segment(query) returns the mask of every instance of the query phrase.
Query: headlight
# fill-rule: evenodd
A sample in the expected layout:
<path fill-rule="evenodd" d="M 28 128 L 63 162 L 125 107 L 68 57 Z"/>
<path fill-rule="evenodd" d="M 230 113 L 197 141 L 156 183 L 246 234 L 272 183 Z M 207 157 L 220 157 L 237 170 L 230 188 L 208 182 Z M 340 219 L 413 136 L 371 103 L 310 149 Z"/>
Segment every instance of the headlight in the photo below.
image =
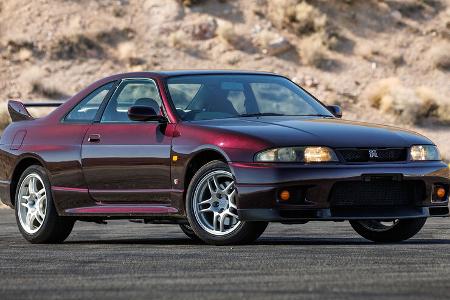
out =
<path fill-rule="evenodd" d="M 436 146 L 432 145 L 415 145 L 410 148 L 410 156 L 411 160 L 419 161 L 423 161 L 440 160 L 440 155 L 438 150 Z"/>
<path fill-rule="evenodd" d="M 304 162 L 308 163 L 325 162 L 337 162 L 338 160 L 336 155 L 333 150 L 327 147 L 285 147 L 283 148 L 278 148 L 266 150 L 259 153 L 255 155 L 255 161 L 260 162 Z"/>

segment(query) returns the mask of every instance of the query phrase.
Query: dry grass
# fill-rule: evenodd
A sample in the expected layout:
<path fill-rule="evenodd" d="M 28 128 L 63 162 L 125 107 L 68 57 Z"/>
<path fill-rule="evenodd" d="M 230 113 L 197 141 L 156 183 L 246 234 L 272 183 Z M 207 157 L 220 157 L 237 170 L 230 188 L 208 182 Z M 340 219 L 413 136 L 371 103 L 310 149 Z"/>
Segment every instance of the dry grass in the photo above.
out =
<path fill-rule="evenodd" d="M 324 62 L 327 58 L 327 48 L 324 44 L 320 34 L 316 34 L 302 40 L 300 44 L 300 56 L 303 63 L 312 66 L 316 67 L 320 67 Z"/>
<path fill-rule="evenodd" d="M 145 60 L 141 58 L 138 56 L 136 47 L 134 43 L 130 41 L 126 41 L 118 44 L 116 51 L 117 58 L 121 61 L 125 63 L 130 67 L 135 66 L 141 65 L 145 63 Z"/>
<path fill-rule="evenodd" d="M 377 53 L 376 52 L 370 44 L 365 43 L 363 44 L 358 44 L 356 48 L 355 49 L 355 54 L 367 60 L 372 60 L 373 56 Z"/>
<path fill-rule="evenodd" d="M 180 30 L 179 30 L 171 32 L 168 36 L 168 42 L 169 46 L 173 48 L 184 49 L 188 48 L 189 45 L 187 41 L 189 40 L 188 36 L 187 35 L 184 31 Z"/>
<path fill-rule="evenodd" d="M 45 71 L 38 67 L 33 67 L 28 69 L 23 73 L 21 77 L 22 81 L 26 84 L 28 89 L 30 92 L 49 99 L 60 99 L 67 98 L 67 94 L 66 94 L 60 90 L 60 83 L 52 80 L 46 79 L 47 75 Z"/>
<path fill-rule="evenodd" d="M 280 28 L 289 28 L 298 34 L 308 34 L 320 31 L 325 29 L 327 25 L 327 16 L 323 14 L 313 6 L 304 1 L 298 0 L 271 0 L 268 4 L 268 14 L 273 23 Z"/>
<path fill-rule="evenodd" d="M 450 43 L 441 43 L 439 44 L 433 45 L 429 52 L 428 51 L 428 56 L 430 60 L 432 63 L 433 67 L 446 71 L 450 71 Z"/>
<path fill-rule="evenodd" d="M 201 3 L 203 1 L 201 0 L 179 0 L 180 3 L 184 6 L 190 7 L 190 6 Z"/>
<path fill-rule="evenodd" d="M 381 112 L 395 115 L 402 122 L 417 124 L 428 118 L 433 118 L 440 122 L 448 122 L 449 117 L 444 113 L 449 111 L 448 105 L 444 104 L 436 93 L 432 89 L 423 86 L 413 89 L 404 86 L 398 78 L 391 77 L 376 82 L 369 85 L 363 93 L 363 98 L 369 101 L 370 105 L 381 110 Z"/>
<path fill-rule="evenodd" d="M 227 22 L 221 22 L 218 27 L 217 32 L 218 37 L 223 41 L 232 46 L 235 46 L 238 41 L 239 36 L 238 35 L 236 31 L 234 26 L 231 23 Z"/>

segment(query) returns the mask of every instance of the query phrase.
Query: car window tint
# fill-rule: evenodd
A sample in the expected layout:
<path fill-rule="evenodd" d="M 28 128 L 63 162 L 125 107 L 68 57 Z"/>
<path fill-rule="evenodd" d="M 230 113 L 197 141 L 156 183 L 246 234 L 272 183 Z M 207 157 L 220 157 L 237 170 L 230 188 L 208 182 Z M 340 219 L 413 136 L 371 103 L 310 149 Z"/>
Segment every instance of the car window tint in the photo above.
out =
<path fill-rule="evenodd" d="M 191 121 L 211 119 L 242 117 L 258 114 L 293 115 L 299 116 L 314 115 L 332 116 L 326 108 L 312 96 L 289 80 L 283 77 L 270 75 L 224 74 L 216 75 L 186 75 L 170 77 L 167 81 L 168 91 L 177 113 L 182 120 Z"/>
<path fill-rule="evenodd" d="M 234 108 L 239 114 L 243 114 L 247 113 L 245 105 L 246 99 L 243 91 L 238 91 L 230 90 L 228 93 L 227 100 L 230 101 Z"/>
<path fill-rule="evenodd" d="M 98 88 L 92 92 L 76 105 L 69 113 L 65 118 L 65 121 L 72 122 L 89 122 L 93 121 L 96 115 L 101 104 L 106 96 L 113 86 L 114 82 L 112 82 Z"/>
<path fill-rule="evenodd" d="M 173 102 L 176 108 L 176 109 L 180 109 L 182 110 L 186 109 L 191 102 L 197 94 L 200 89 L 202 85 L 201 84 L 197 84 L 193 83 L 195 84 L 172 84 L 168 86 L 170 94 L 172 97 Z"/>
<path fill-rule="evenodd" d="M 102 117 L 101 122 L 132 122 L 128 116 L 128 111 L 129 107 L 136 105 L 149 106 L 153 108 L 155 112 L 160 113 L 161 103 L 162 102 L 156 85 L 153 81 L 136 81 L 124 82 L 118 89 L 109 102 Z"/>
<path fill-rule="evenodd" d="M 302 97 L 289 89 L 277 83 L 251 83 L 250 85 L 257 102 L 260 113 L 268 113 L 275 112 L 289 115 L 304 114 L 313 114 L 317 113 L 315 109 L 309 103 L 302 101 Z"/>

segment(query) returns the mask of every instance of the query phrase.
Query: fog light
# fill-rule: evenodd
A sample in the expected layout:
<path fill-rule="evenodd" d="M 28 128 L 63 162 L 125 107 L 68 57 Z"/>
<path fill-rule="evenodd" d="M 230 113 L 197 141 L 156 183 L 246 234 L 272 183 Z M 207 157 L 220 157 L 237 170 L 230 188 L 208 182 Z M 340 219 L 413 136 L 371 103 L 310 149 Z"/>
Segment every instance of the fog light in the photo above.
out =
<path fill-rule="evenodd" d="M 446 191 L 444 188 L 440 187 L 439 186 L 436 190 L 436 193 L 437 197 L 441 199 L 445 197 Z"/>
<path fill-rule="evenodd" d="M 282 190 L 284 191 L 281 191 L 280 196 L 280 200 L 284 201 L 288 201 L 290 198 L 290 192 L 286 190 Z"/>

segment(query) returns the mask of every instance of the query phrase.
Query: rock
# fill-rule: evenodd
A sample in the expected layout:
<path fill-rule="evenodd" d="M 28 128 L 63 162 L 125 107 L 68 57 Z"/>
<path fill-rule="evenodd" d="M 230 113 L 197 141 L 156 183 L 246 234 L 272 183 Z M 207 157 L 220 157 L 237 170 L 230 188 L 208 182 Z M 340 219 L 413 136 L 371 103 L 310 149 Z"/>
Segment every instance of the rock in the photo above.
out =
<path fill-rule="evenodd" d="M 277 55 L 281 54 L 290 50 L 292 46 L 285 37 L 281 36 L 279 36 L 274 39 L 270 41 L 267 45 L 265 49 L 263 49 L 263 53 L 271 55 Z"/>

